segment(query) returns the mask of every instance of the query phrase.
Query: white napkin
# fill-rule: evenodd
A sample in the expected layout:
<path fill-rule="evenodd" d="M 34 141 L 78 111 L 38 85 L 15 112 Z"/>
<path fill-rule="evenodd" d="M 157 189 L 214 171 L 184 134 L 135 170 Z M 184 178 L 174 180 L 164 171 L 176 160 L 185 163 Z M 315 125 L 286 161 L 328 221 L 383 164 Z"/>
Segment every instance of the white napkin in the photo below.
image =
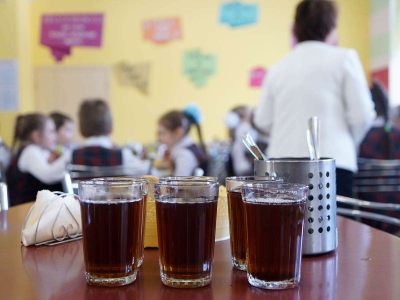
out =
<path fill-rule="evenodd" d="M 54 222 L 55 224 L 53 233 L 58 238 L 62 238 L 66 233 L 62 226 L 63 225 L 68 231 L 71 236 L 81 232 L 81 214 L 79 201 L 71 196 L 59 197 L 55 194 L 47 190 L 43 190 L 38 192 L 36 201 L 32 210 L 26 222 L 25 227 L 22 231 L 21 240 L 24 246 L 29 246 L 35 244 L 35 237 L 37 225 L 41 214 L 46 207 L 53 199 L 57 197 L 57 199 L 51 203 L 43 214 L 40 220 L 36 240 L 36 244 L 54 239 L 52 232 Z M 61 207 L 64 202 L 76 219 L 76 222 L 68 210 L 65 206 Z M 73 225 L 73 228 L 69 227 L 69 223 Z M 58 218 L 57 215 L 60 210 Z"/>

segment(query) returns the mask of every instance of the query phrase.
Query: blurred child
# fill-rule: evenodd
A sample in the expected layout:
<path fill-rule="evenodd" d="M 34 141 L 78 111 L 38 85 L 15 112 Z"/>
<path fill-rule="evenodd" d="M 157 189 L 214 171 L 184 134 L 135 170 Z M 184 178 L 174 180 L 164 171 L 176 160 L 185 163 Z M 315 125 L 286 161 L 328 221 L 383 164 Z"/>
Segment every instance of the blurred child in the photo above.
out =
<path fill-rule="evenodd" d="M 240 176 L 252 175 L 254 171 L 253 168 L 253 158 L 242 142 L 242 136 L 247 133 L 250 133 L 254 140 L 255 140 L 262 151 L 267 147 L 268 143 L 267 138 L 256 130 L 251 123 L 252 115 L 253 111 L 251 107 L 243 105 L 244 106 L 237 106 L 225 115 L 225 123 L 229 129 L 230 138 L 232 142 L 231 157 L 233 175 Z"/>
<path fill-rule="evenodd" d="M 112 115 L 107 103 L 99 99 L 87 100 L 82 103 L 80 107 L 79 114 L 80 130 L 83 137 L 85 137 L 84 146 L 73 151 L 72 156 L 72 164 L 90 166 L 115 166 L 122 165 L 127 167 L 127 174 L 134 176 L 142 176 L 150 173 L 150 161 L 144 161 L 135 156 L 131 150 L 127 148 L 121 149 L 114 147 L 110 137 L 113 127 Z"/>
<path fill-rule="evenodd" d="M 7 179 L 9 191 L 10 205 L 11 206 L 36 200 L 36 193 L 41 190 L 46 189 L 53 191 L 62 191 L 60 181 L 62 173 L 65 171 L 69 156 L 67 153 L 50 163 L 49 159 L 52 151 L 56 145 L 56 138 L 55 125 L 53 121 L 50 117 L 40 114 L 28 114 L 17 118 L 15 129 L 13 145 L 13 150 L 16 149 L 10 166 L 7 172 Z"/>
<path fill-rule="evenodd" d="M 200 125 L 201 113 L 195 104 L 193 104 L 186 107 L 183 111 L 173 110 L 164 115 L 159 119 L 158 126 L 158 137 L 159 141 L 167 146 L 170 153 L 174 171 L 173 176 L 189 176 L 193 175 L 196 168 L 200 168 L 203 169 L 204 173 L 207 173 L 207 164 L 206 151 L 202 136 Z M 201 147 L 198 147 L 188 135 L 192 125 L 195 125 L 197 129 Z"/>
<path fill-rule="evenodd" d="M 61 113 L 57 112 L 52 112 L 50 116 L 54 122 L 56 127 L 57 139 L 57 148 L 56 153 L 60 155 L 61 154 L 68 149 L 69 149 L 73 142 L 74 128 L 74 124 L 71 118 Z"/>

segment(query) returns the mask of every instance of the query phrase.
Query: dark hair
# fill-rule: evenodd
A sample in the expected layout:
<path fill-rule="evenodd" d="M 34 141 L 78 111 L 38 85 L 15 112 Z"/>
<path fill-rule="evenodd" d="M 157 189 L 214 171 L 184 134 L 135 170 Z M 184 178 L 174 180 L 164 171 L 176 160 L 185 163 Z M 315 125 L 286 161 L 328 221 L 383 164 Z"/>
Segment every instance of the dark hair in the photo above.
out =
<path fill-rule="evenodd" d="M 182 111 L 177 110 L 173 110 L 163 115 L 159 120 L 159 124 L 163 125 L 166 128 L 171 131 L 175 131 L 177 129 L 181 127 L 184 129 L 185 135 L 189 133 L 192 125 L 195 125 L 197 129 L 200 145 L 205 154 L 206 153 L 206 149 L 203 138 L 200 124 L 194 120 L 194 118 L 187 114 Z"/>
<path fill-rule="evenodd" d="M 336 3 L 334 1 L 320 0 L 304 0 L 298 4 L 296 11 L 294 29 L 294 34 L 298 42 L 301 42 L 309 40 L 324 41 L 332 29 L 336 28 L 338 12 Z"/>
<path fill-rule="evenodd" d="M 50 115 L 55 124 L 57 132 L 66 122 L 73 122 L 73 120 L 69 117 L 68 116 L 58 112 L 52 112 Z"/>
<path fill-rule="evenodd" d="M 36 130 L 42 131 L 44 129 L 46 121 L 49 117 L 43 114 L 33 113 L 35 114 L 20 115 L 17 117 L 15 127 L 13 141 L 12 145 L 12 149 L 15 150 L 18 143 L 24 143 L 29 142 L 31 137 L 31 133 Z"/>
<path fill-rule="evenodd" d="M 79 112 L 80 131 L 83 136 L 86 137 L 105 135 L 109 135 L 112 131 L 112 115 L 108 105 L 106 102 L 100 99 L 95 99 L 91 100 L 86 100 L 81 104 Z"/>
<path fill-rule="evenodd" d="M 384 159 L 391 159 L 391 146 L 392 142 L 390 136 L 391 126 L 389 123 L 389 101 L 386 92 L 380 83 L 374 80 L 373 80 L 371 89 L 371 93 L 372 99 L 375 105 L 375 110 L 378 116 L 384 117 L 385 126 L 384 124 L 384 132 L 385 136 L 384 141 Z"/>
<path fill-rule="evenodd" d="M 237 113 L 241 119 L 248 117 L 249 117 L 249 113 L 250 107 L 245 105 L 240 105 L 242 106 L 237 106 L 232 109 L 231 111 Z"/>

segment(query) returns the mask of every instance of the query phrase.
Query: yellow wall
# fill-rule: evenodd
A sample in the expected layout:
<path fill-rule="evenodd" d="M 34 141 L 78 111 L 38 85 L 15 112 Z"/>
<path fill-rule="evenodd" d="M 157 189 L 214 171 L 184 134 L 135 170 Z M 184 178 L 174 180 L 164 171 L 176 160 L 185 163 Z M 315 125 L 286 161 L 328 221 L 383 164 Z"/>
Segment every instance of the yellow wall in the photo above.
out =
<path fill-rule="evenodd" d="M 115 125 L 114 139 L 123 143 L 129 138 L 147 142 L 155 138 L 157 118 L 169 109 L 180 108 L 189 102 L 197 101 L 205 115 L 204 130 L 206 138 L 225 137 L 226 131 L 222 120 L 226 111 L 237 104 L 247 103 L 255 106 L 261 90 L 248 88 L 248 73 L 251 68 L 259 66 L 267 67 L 277 62 L 289 49 L 289 32 L 297 0 L 287 0 L 283 1 L 269 0 L 258 1 L 260 6 L 259 24 L 232 29 L 226 25 L 221 26 L 217 23 L 220 5 L 223 1 L 207 0 L 202 1 L 186 0 L 167 1 L 163 0 L 121 0 L 117 1 L 101 0 L 71 0 L 67 1 L 35 0 L 31 5 L 31 18 L 32 58 L 33 66 L 50 66 L 56 64 L 48 48 L 39 44 L 41 14 L 49 13 L 66 13 L 105 12 L 105 22 L 103 47 L 99 49 L 87 48 L 72 48 L 72 55 L 64 59 L 62 65 L 114 64 L 122 60 L 130 62 L 151 62 L 150 92 L 148 96 L 144 96 L 134 88 L 120 86 L 112 75 L 112 96 Z M 369 0 L 339 0 L 341 14 L 339 24 L 340 46 L 357 48 L 365 68 L 368 69 L 368 44 Z M 217 55 L 217 74 L 209 78 L 208 85 L 202 88 L 195 87 L 189 79 L 182 74 L 182 56 L 184 51 L 199 47 L 205 52 Z M 181 18 L 183 39 L 160 45 L 143 40 L 141 25 L 142 20 L 177 16 Z M 251 3 L 257 1 L 241 1 Z"/>
<path fill-rule="evenodd" d="M 0 2 L 0 59 L 18 59 L 19 63 L 20 100 L 20 105 L 21 113 L 34 110 L 33 97 L 32 72 L 30 29 L 30 3 L 23 0 L 11 0 L 6 2 Z M 0 112 L 0 136 L 10 145 L 14 128 L 14 120 L 19 112 Z"/>

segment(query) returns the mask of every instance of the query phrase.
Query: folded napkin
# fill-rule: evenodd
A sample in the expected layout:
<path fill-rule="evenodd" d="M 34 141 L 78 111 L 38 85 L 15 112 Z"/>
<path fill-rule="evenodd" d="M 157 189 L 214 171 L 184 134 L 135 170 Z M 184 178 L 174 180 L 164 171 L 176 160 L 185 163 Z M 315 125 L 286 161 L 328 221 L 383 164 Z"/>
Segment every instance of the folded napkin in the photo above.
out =
<path fill-rule="evenodd" d="M 53 235 L 58 238 L 62 238 L 66 232 L 62 226 L 66 228 L 71 236 L 81 232 L 81 214 L 79 201 L 71 196 L 60 197 L 53 193 L 47 190 L 43 190 L 38 192 L 36 201 L 30 214 L 22 231 L 21 240 L 24 246 L 29 246 L 35 244 L 35 237 L 37 225 L 39 223 L 39 227 L 37 232 L 36 243 L 40 243 L 52 240 L 54 239 Z M 71 214 L 63 204 L 64 202 L 71 212 Z M 53 200 L 55 200 L 45 209 L 46 206 Z M 39 218 L 43 211 L 44 212 L 39 222 Z M 73 214 L 76 220 L 70 215 Z M 60 213 L 57 218 L 58 211 Z M 53 231 L 53 226 L 55 223 L 54 229 Z M 71 223 L 73 227 L 69 226 Z"/>

